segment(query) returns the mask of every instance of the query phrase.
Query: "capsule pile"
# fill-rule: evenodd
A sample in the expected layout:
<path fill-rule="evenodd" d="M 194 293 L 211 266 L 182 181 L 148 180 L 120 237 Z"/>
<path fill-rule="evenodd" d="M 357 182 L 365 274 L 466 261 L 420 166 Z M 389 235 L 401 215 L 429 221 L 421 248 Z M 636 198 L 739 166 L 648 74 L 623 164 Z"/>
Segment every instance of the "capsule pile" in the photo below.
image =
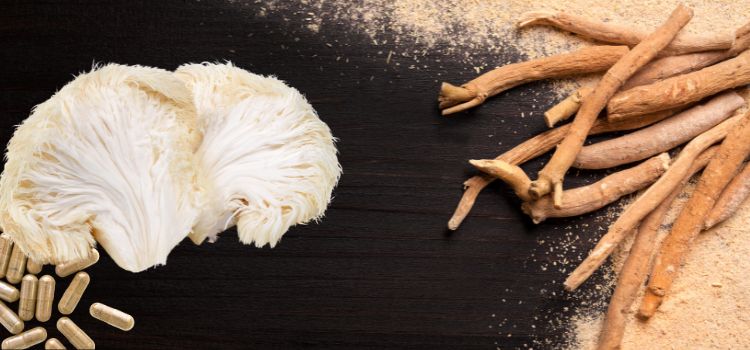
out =
<path fill-rule="evenodd" d="M 3 234 L 0 238 L 0 279 L 5 278 L 8 282 L 0 281 L 0 325 L 13 335 L 0 343 L 0 349 L 26 349 L 44 342 L 45 349 L 66 349 L 65 345 L 61 340 L 54 338 L 47 339 L 48 334 L 44 327 L 37 327 L 24 331 L 25 327 L 24 321 L 36 320 L 43 323 L 51 320 L 54 302 L 56 281 L 52 275 L 35 276 L 42 271 L 43 266 L 27 258 L 21 250 Z M 75 349 L 95 349 L 95 342 L 75 322 L 68 317 L 78 306 L 84 293 L 90 282 L 90 275 L 83 270 L 99 261 L 99 253 L 93 248 L 87 259 L 60 264 L 55 267 L 55 273 L 61 281 L 65 277 L 74 275 L 70 283 L 57 304 L 58 311 L 65 316 L 56 321 L 56 328 Z M 134 326 L 134 318 L 129 314 L 101 303 L 92 303 L 89 308 L 90 315 L 96 319 L 124 331 L 130 331 Z M 18 301 L 17 313 L 7 304 Z M 16 287 L 20 282 L 20 290 Z"/>

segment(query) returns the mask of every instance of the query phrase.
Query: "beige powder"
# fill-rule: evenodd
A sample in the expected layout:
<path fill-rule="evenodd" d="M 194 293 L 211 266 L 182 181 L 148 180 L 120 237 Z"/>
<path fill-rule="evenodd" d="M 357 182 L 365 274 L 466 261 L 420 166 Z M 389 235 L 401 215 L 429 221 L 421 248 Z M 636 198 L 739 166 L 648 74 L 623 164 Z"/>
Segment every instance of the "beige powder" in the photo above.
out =
<path fill-rule="evenodd" d="M 428 70 L 437 82 L 447 75 L 460 75 L 467 80 L 479 73 L 508 63 L 570 51 L 591 43 L 570 34 L 544 27 L 536 27 L 518 31 L 514 24 L 522 13 L 532 10 L 562 10 L 603 20 L 629 23 L 642 28 L 653 28 L 662 23 L 679 2 L 691 7 L 696 14 L 685 30 L 692 33 L 733 31 L 750 19 L 750 1 L 718 0 L 602 0 L 594 2 L 589 0 L 447 0 L 443 1 L 421 0 L 344 1 L 306 0 L 295 2 L 280 0 L 265 0 L 259 17 L 272 12 L 286 17 L 292 31 L 297 27 L 330 42 L 327 46 L 360 44 L 361 38 L 352 35 L 352 43 L 338 42 L 339 35 L 328 36 L 333 27 L 340 26 L 368 38 L 377 53 L 373 58 L 397 69 Z M 750 205 L 746 205 L 731 220 L 699 236 L 668 297 L 654 318 L 646 323 L 630 319 L 622 349 L 727 349 L 750 348 L 750 338 L 744 334 L 750 327 L 750 281 L 746 278 L 750 265 Z M 580 305 L 571 322 L 569 349 L 594 349 L 603 317 L 601 310 L 605 306 L 618 270 L 627 255 L 630 242 L 626 242 L 613 257 L 606 280 L 591 292 L 579 291 Z M 587 252 L 576 249 L 581 240 L 594 242 L 621 210 L 622 205 L 610 207 L 598 221 L 599 227 L 571 227 L 558 242 L 540 242 L 544 254 L 557 260 L 541 266 L 543 271 L 553 267 L 563 276 L 570 272 Z M 564 95 L 583 83 L 590 83 L 594 78 L 555 81 L 552 86 L 557 95 Z M 246 6 L 251 0 L 229 0 L 231 6 Z M 460 72 L 442 70 L 457 64 L 465 68 Z M 679 214 L 679 206 L 670 212 L 669 223 Z M 540 114 L 550 106 L 538 105 Z M 664 226 L 660 234 L 665 235 L 670 227 Z M 551 345 L 541 339 L 537 346 Z M 684 203 L 687 197 L 683 195 L 678 202 Z M 507 324 L 507 318 L 496 326 Z"/>
<path fill-rule="evenodd" d="M 314 34 L 332 48 L 338 46 L 361 45 L 362 38 L 351 34 L 351 43 L 341 42 L 340 25 L 353 34 L 365 35 L 374 48 L 381 48 L 373 58 L 400 69 L 421 70 L 429 69 L 436 81 L 444 79 L 441 70 L 449 65 L 452 75 L 459 73 L 465 79 L 499 66 L 523 60 L 567 52 L 591 43 L 574 35 L 542 26 L 517 31 L 516 20 L 525 12 L 533 10 L 562 10 L 603 20 L 629 23 L 642 28 L 653 28 L 661 24 L 679 2 L 694 8 L 695 16 L 684 30 L 694 33 L 733 31 L 749 20 L 746 15 L 750 10 L 750 3 L 730 0 L 690 0 L 686 1 L 664 0 L 542 0 L 538 1 L 518 0 L 446 0 L 442 1 L 422 0 L 302 0 L 298 1 L 276 0 L 263 0 L 261 10 L 255 14 L 261 17 L 271 13 L 283 15 L 291 33 L 300 30 Z M 566 95 L 582 84 L 591 84 L 595 79 L 569 79 L 552 81 L 552 87 L 557 98 Z M 226 0 L 230 6 L 248 6 L 258 0 Z M 455 64 L 459 64 L 463 71 L 456 72 Z"/>
<path fill-rule="evenodd" d="M 665 349 L 740 349 L 750 347 L 750 338 L 746 335 L 750 326 L 750 282 L 747 278 L 747 273 L 750 269 L 750 239 L 750 203 L 746 203 L 732 218 L 711 230 L 702 233 L 695 241 L 684 265 L 681 269 L 668 296 L 653 318 L 644 323 L 633 316 L 638 304 L 634 305 L 623 341 L 623 350 L 652 348 Z M 595 349 L 603 315 L 580 314 L 573 320 L 576 339 L 569 349 Z M 667 222 L 673 221 L 687 198 L 683 195 L 678 206 L 671 210 Z M 668 233 L 668 226 L 661 229 L 662 236 Z"/>
<path fill-rule="evenodd" d="M 634 0 L 542 0 L 538 1 L 516 0 L 369 0 L 351 1 L 303 0 L 298 2 L 281 0 L 265 0 L 259 16 L 272 12 L 288 16 L 290 23 L 296 23 L 293 19 L 303 22 L 303 27 L 325 39 L 327 35 L 326 28 L 342 24 L 354 32 L 368 36 L 373 46 L 395 45 L 393 56 L 415 60 L 427 53 L 440 54 L 447 60 L 465 62 L 469 69 L 485 69 L 508 63 L 499 59 L 510 49 L 520 53 L 527 59 L 564 52 L 590 43 L 573 35 L 540 26 L 520 31 L 516 29 L 516 20 L 525 12 L 533 10 L 562 10 L 607 21 L 630 23 L 641 28 L 653 28 L 662 23 L 679 2 L 694 8 L 695 16 L 684 30 L 694 33 L 733 31 L 748 20 L 746 14 L 750 12 L 750 3 L 727 0 L 690 0 L 686 1 Z M 250 0 L 229 0 L 230 4 L 239 6 L 254 2 Z M 387 50 L 380 54 L 384 57 L 389 54 Z M 352 37 L 353 41 L 359 42 L 360 38 Z"/>

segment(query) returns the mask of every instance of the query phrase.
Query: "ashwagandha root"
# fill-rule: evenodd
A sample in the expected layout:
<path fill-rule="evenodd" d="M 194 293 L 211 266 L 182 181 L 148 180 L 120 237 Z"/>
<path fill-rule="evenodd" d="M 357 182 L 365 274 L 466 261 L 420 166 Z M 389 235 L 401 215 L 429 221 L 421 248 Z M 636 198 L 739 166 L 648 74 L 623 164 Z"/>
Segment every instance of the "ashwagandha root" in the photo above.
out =
<path fill-rule="evenodd" d="M 593 184 L 563 191 L 563 206 L 555 209 L 551 198 L 547 196 L 535 201 L 523 203 L 522 210 L 532 218 L 533 222 L 537 224 L 551 217 L 567 217 L 576 216 L 595 211 L 617 200 L 623 196 L 644 188 L 657 180 L 669 167 L 670 158 L 667 153 L 663 153 L 636 166 L 612 174 Z"/>
<path fill-rule="evenodd" d="M 569 131 L 570 123 L 538 134 L 495 158 L 497 160 L 501 160 L 513 165 L 519 165 L 546 153 L 557 145 Z M 476 175 L 464 181 L 464 192 L 448 224 L 449 230 L 456 230 L 470 212 L 479 194 L 487 186 L 497 178 L 487 175 Z M 611 132 L 638 129 L 672 116 L 677 111 L 661 111 L 653 114 L 614 122 L 605 119 L 597 119 L 589 134 L 594 135 Z"/>
<path fill-rule="evenodd" d="M 704 229 L 709 229 L 731 217 L 745 201 L 750 195 L 750 165 L 746 164 L 741 172 L 733 178 L 724 190 L 714 206 L 709 213 L 705 221 Z"/>
<path fill-rule="evenodd" d="M 618 276 L 616 286 L 611 298 L 602 330 L 599 337 L 598 350 L 612 350 L 619 349 L 624 333 L 627 317 L 642 285 L 644 284 L 656 249 L 658 231 L 675 198 L 680 194 L 686 184 L 693 175 L 705 167 L 717 150 L 719 146 L 713 146 L 705 151 L 695 160 L 687 174 L 667 198 L 643 220 L 638 229 L 634 242 Z"/>
<path fill-rule="evenodd" d="M 735 110 L 745 105 L 745 100 L 735 92 L 729 91 L 715 97 L 703 105 L 696 106 L 658 123 L 623 136 L 583 147 L 577 156 L 573 166 L 582 169 L 605 169 L 645 159 L 659 153 L 667 151 L 690 140 L 696 136 L 713 127 L 733 114 Z"/>
<path fill-rule="evenodd" d="M 486 160 L 470 160 L 469 162 L 479 170 L 503 181 L 514 190 L 515 194 L 523 201 L 528 201 L 532 199 L 528 196 L 528 191 L 531 181 L 523 170 L 516 165 L 510 164 L 501 160 L 494 159 L 490 160 L 484 159 Z"/>
<path fill-rule="evenodd" d="M 588 96 L 593 90 L 593 86 L 584 86 L 575 91 L 569 96 L 545 112 L 544 115 L 546 125 L 551 128 L 556 124 L 569 118 L 577 112 L 584 98 Z"/>
<path fill-rule="evenodd" d="M 622 119 L 641 114 L 649 113 L 660 110 L 678 107 L 689 103 L 697 101 L 720 92 L 750 83 L 750 49 L 736 57 L 694 72 L 669 78 L 649 85 L 639 86 L 616 94 L 608 103 L 608 118 L 612 120 Z"/>
<path fill-rule="evenodd" d="M 716 202 L 719 196 L 750 153 L 750 113 L 747 113 L 736 127 L 728 133 L 716 154 L 707 165 L 692 195 L 677 218 L 670 233 L 665 239 L 657 255 L 650 277 L 649 283 L 642 301 L 638 314 L 642 318 L 651 318 L 670 288 L 689 249 L 692 242 L 703 229 L 706 217 Z"/>
<path fill-rule="evenodd" d="M 679 184 L 681 180 L 685 177 L 694 161 L 700 154 L 710 146 L 724 138 L 730 130 L 736 127 L 743 116 L 734 116 L 695 138 L 686 145 L 675 159 L 666 172 L 625 210 L 610 228 L 580 265 L 571 273 L 564 283 L 565 290 L 572 291 L 576 289 L 597 269 L 598 269 L 615 248 L 630 234 L 643 218 L 655 209 Z"/>
<path fill-rule="evenodd" d="M 574 52 L 503 66 L 483 74 L 471 81 L 459 87 L 446 83 L 442 83 L 438 102 L 444 116 L 469 109 L 479 105 L 488 98 L 516 86 L 533 81 L 551 78 L 559 78 L 582 74 L 599 72 L 607 70 L 627 52 L 628 48 L 624 46 L 595 46 L 584 48 Z"/>
<path fill-rule="evenodd" d="M 654 32 L 646 37 L 608 70 L 599 82 L 590 96 L 585 99 L 574 120 L 568 133 L 556 150 L 551 159 L 539 173 L 538 179 L 531 184 L 530 194 L 533 198 L 538 199 L 554 190 L 555 206 L 560 208 L 563 177 L 573 163 L 598 115 L 604 108 L 609 100 L 627 79 L 647 63 L 674 38 L 679 31 L 692 17 L 692 10 L 680 4 L 672 13 L 667 21 Z"/>
<path fill-rule="evenodd" d="M 620 90 L 626 90 L 638 86 L 647 85 L 670 77 L 695 71 L 736 56 L 750 47 L 750 22 L 736 31 L 736 37 L 733 47 L 728 50 L 699 52 L 681 55 L 664 57 L 653 61 L 634 74 L 623 86 Z"/>
<path fill-rule="evenodd" d="M 544 11 L 533 11 L 522 14 L 517 26 L 521 28 L 533 25 L 545 25 L 572 32 L 591 39 L 604 42 L 622 44 L 634 47 L 648 36 L 648 32 L 636 28 L 629 24 L 620 24 L 609 22 L 604 22 L 585 17 L 564 12 Z M 734 42 L 734 33 L 724 33 L 699 36 L 682 33 L 676 36 L 672 42 L 662 50 L 661 55 L 666 56 L 678 55 L 687 53 L 714 50 L 723 50 L 730 49 Z"/>

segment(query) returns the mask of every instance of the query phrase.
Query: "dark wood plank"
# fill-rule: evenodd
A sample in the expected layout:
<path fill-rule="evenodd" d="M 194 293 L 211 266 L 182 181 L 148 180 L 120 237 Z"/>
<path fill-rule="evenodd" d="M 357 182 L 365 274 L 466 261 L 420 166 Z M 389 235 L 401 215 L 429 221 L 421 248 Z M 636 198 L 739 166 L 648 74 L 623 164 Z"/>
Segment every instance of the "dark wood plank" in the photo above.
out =
<path fill-rule="evenodd" d="M 83 304 L 100 301 L 133 313 L 136 319 L 136 329 L 126 334 L 92 320 L 81 307 L 73 316 L 102 348 L 182 349 L 205 348 L 436 349 L 553 347 L 563 341 L 564 317 L 576 299 L 559 291 L 564 274 L 558 269 L 541 269 L 555 258 L 547 250 L 568 231 L 582 236 L 574 260 L 592 244 L 585 239 L 601 232 L 576 226 L 594 222 L 592 216 L 574 220 L 558 220 L 535 227 L 519 213 L 518 204 L 505 187 L 495 184 L 480 197 L 474 212 L 458 233 L 447 234 L 444 227 L 461 193 L 461 182 L 472 173 L 466 159 L 491 157 L 545 128 L 540 118 L 527 116 L 533 111 L 541 117 L 539 105 L 550 101 L 531 101 L 531 92 L 549 88 L 542 82 L 515 89 L 466 114 L 447 119 L 439 116 L 436 106 L 437 74 L 459 83 L 474 73 L 434 52 L 424 59 L 444 62 L 419 71 L 388 64 L 376 52 L 393 46 L 372 47 L 342 25 L 330 24 L 327 39 L 341 37 L 333 42 L 299 29 L 300 21 L 285 21 L 279 14 L 257 17 L 258 4 L 231 6 L 222 1 L 2 1 L 0 11 L 0 141 L 4 145 L 34 105 L 42 102 L 79 72 L 89 70 L 93 62 L 140 64 L 172 69 L 186 62 L 231 60 L 237 65 L 257 73 L 274 74 L 305 93 L 337 137 L 344 174 L 324 222 L 292 229 L 276 249 L 258 249 L 238 244 L 235 231 L 226 232 L 217 243 L 197 247 L 186 241 L 171 254 L 168 265 L 135 275 L 119 270 L 106 255 L 91 271 L 92 282 Z M 597 174 L 585 173 L 570 186 L 590 179 Z M 540 168 L 541 160 L 528 164 L 529 171 Z M 519 58 L 512 51 L 497 61 Z M 52 327 L 47 327 L 52 336 L 60 336 Z"/>

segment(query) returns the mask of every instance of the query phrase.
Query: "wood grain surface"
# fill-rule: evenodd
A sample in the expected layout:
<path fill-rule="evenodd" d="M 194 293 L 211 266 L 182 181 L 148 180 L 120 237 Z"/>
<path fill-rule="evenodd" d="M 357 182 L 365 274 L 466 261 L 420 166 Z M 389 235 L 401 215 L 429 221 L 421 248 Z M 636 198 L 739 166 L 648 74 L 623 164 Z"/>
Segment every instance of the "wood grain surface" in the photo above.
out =
<path fill-rule="evenodd" d="M 7 144 L 15 127 L 27 117 L 31 109 L 97 61 L 137 64 L 173 69 L 183 63 L 228 60 L 255 73 L 274 74 L 305 94 L 339 140 L 340 161 L 345 171 L 327 215 L 321 223 L 292 228 L 276 249 L 259 249 L 239 244 L 233 229 L 223 234 L 217 243 L 195 246 L 186 239 L 170 256 L 166 265 L 136 275 L 120 270 L 106 255 L 89 271 L 93 279 L 81 305 L 71 317 L 104 349 L 294 349 L 473 349 L 556 348 L 565 341 L 566 321 L 580 301 L 562 291 L 563 270 L 548 263 L 561 259 L 555 243 L 567 237 L 579 237 L 570 259 L 575 262 L 593 245 L 588 238 L 599 235 L 606 222 L 592 215 L 572 220 L 552 220 L 536 227 L 520 213 L 518 202 L 504 186 L 495 183 L 481 195 L 474 210 L 459 231 L 451 234 L 444 228 L 461 193 L 461 182 L 473 173 L 467 159 L 492 157 L 545 128 L 541 112 L 553 101 L 547 83 L 530 84 L 502 94 L 473 111 L 448 118 L 439 116 L 436 99 L 440 79 L 461 84 L 476 73 L 440 53 L 428 53 L 426 58 L 443 62 L 417 71 L 388 61 L 377 52 L 396 48 L 390 44 L 373 47 L 365 37 L 336 22 L 325 25 L 326 36 L 294 29 L 303 24 L 276 13 L 258 16 L 261 5 L 249 0 L 243 7 L 226 1 L 4 1 L 0 2 L 0 144 Z M 131 332 L 122 332 L 92 319 L 86 311 L 92 302 L 101 302 L 133 314 L 137 324 Z M 574 171 L 575 179 L 566 180 L 566 186 L 580 185 L 602 174 Z M 498 62 L 521 59 L 510 50 Z M 545 157 L 524 167 L 536 172 Z M 53 326 L 46 327 L 51 336 L 61 337 Z"/>

